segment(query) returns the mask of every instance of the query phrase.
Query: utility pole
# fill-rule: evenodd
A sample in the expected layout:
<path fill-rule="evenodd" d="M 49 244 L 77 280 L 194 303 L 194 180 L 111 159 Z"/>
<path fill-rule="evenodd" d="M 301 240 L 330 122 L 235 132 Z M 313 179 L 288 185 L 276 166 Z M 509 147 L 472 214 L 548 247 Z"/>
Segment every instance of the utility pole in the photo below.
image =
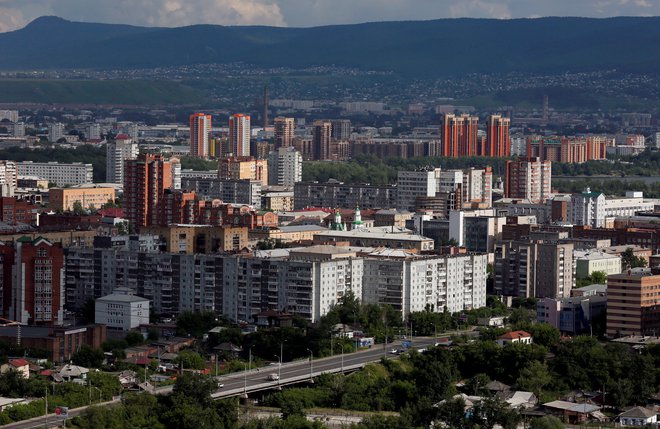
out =
<path fill-rule="evenodd" d="M 47 429 L 48 427 L 48 387 L 46 387 L 46 389 L 45 394 L 46 392 L 45 399 L 45 415 L 44 413 L 45 419 L 45 426 L 43 426 Z"/>

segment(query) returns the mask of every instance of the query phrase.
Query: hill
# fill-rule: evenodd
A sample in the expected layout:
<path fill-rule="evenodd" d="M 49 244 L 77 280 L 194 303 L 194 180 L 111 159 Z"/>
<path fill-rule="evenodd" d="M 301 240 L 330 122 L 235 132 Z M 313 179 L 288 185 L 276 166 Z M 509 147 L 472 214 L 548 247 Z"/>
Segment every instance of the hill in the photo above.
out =
<path fill-rule="evenodd" d="M 471 73 L 492 73 L 525 72 L 542 74 L 609 69 L 634 72 L 656 72 L 660 65 L 660 18 L 621 17 L 604 19 L 578 18 L 551 18 L 500 20 L 482 19 L 447 19 L 424 21 L 386 22 L 304 28 L 285 28 L 258 26 L 227 26 L 199 25 L 175 28 L 152 28 L 121 25 L 72 22 L 55 17 L 41 17 L 17 31 L 0 34 L 1 68 L 9 70 L 71 68 L 141 68 L 198 64 L 243 62 L 263 67 L 291 67 L 336 66 L 393 72 L 407 77 L 437 77 Z"/>

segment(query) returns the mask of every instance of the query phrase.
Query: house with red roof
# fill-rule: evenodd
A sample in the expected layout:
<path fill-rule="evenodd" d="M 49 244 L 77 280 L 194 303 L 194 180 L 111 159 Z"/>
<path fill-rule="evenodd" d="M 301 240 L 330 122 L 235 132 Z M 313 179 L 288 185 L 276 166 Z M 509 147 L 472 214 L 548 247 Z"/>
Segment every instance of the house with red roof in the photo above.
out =
<path fill-rule="evenodd" d="M 517 330 L 502 335 L 497 338 L 497 343 L 502 346 L 509 344 L 517 343 L 526 344 L 530 344 L 533 342 L 533 338 L 531 334 L 525 331 Z"/>
<path fill-rule="evenodd" d="M 20 373 L 23 378 L 29 378 L 30 372 L 30 364 L 27 360 L 23 359 L 10 359 L 7 363 L 0 366 L 0 373 L 4 374 L 5 373 L 12 370 Z"/>

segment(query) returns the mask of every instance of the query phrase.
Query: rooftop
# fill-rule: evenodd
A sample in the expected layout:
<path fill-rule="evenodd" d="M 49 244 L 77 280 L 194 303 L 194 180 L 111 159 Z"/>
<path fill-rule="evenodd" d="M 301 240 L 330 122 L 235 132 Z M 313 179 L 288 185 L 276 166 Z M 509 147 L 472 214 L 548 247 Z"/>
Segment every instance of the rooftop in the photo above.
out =
<path fill-rule="evenodd" d="M 584 414 L 587 414 L 596 411 L 600 410 L 599 406 L 583 403 L 580 404 L 571 402 L 557 400 L 543 404 L 544 407 L 552 408 Z"/>
<path fill-rule="evenodd" d="M 398 233 L 380 232 L 374 232 L 354 230 L 348 231 L 332 231 L 330 230 L 321 232 L 316 235 L 323 236 L 345 237 L 349 238 L 353 237 L 358 238 L 387 239 L 406 241 L 412 241 L 416 242 L 421 241 L 432 241 L 432 239 L 418 235 Z"/>
<path fill-rule="evenodd" d="M 644 407 L 637 406 L 619 415 L 619 417 L 635 418 L 640 419 L 647 419 L 656 416 L 658 413 L 654 410 L 649 409 Z"/>
<path fill-rule="evenodd" d="M 604 252 L 596 250 L 574 250 L 574 259 L 593 260 L 620 259 L 619 255 Z"/>
<path fill-rule="evenodd" d="M 121 294 L 111 294 L 106 296 L 98 298 L 96 301 L 99 302 L 119 302 L 128 303 L 145 302 L 149 302 L 149 300 L 135 295 Z"/>
<path fill-rule="evenodd" d="M 517 330 L 519 331 L 515 331 L 509 332 L 498 337 L 498 339 L 508 339 L 512 340 L 514 339 L 529 338 L 533 336 L 531 334 L 526 332 L 527 331 Z"/>

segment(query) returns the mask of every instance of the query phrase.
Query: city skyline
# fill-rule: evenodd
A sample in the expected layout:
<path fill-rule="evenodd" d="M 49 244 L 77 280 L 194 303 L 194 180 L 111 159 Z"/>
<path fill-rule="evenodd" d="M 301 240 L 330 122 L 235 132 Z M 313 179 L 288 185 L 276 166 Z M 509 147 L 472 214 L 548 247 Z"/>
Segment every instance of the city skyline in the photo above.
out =
<path fill-rule="evenodd" d="M 236 25 L 268 25 L 288 27 L 307 27 L 323 25 L 351 24 L 363 22 L 402 20 L 418 20 L 448 18 L 493 18 L 497 19 L 530 18 L 549 16 L 572 16 L 602 18 L 617 16 L 660 16 L 660 3 L 644 0 L 587 0 L 579 2 L 560 0 L 549 2 L 531 2 L 523 0 L 471 0 L 467 1 L 449 0 L 344 0 L 311 2 L 300 0 L 145 0 L 136 3 L 120 0 L 116 2 L 104 2 L 97 0 L 30 0 L 26 1 L 10 0 L 0 0 L 0 33 L 19 29 L 40 16 L 53 15 L 75 21 L 170 27 L 201 24 Z M 201 8 L 205 14 L 198 13 Z M 125 13 L 130 8 L 131 14 Z"/>

